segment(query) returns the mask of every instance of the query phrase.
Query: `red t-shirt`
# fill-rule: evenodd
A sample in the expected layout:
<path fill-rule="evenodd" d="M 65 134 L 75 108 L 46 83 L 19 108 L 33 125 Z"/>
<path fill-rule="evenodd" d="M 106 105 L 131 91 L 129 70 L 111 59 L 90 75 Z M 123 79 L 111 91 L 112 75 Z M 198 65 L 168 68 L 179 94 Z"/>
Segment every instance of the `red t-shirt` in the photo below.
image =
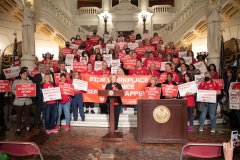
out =
<path fill-rule="evenodd" d="M 201 82 L 198 88 L 198 89 L 205 90 L 220 90 L 220 88 L 219 84 L 218 84 L 214 82 L 202 82 L 202 84 Z"/>
<path fill-rule="evenodd" d="M 143 69 L 144 68 L 138 69 L 137 68 L 129 71 L 129 75 L 135 75 L 133 74 L 140 75 L 148 75 L 148 74 L 147 70 Z"/>
<path fill-rule="evenodd" d="M 97 71 L 93 70 L 85 70 L 87 71 L 83 71 L 82 74 L 88 74 L 97 75 Z"/>
<path fill-rule="evenodd" d="M 190 107 L 194 107 L 195 105 L 195 97 L 192 95 L 188 96 L 186 96 L 187 102 L 188 102 L 187 106 Z"/>
<path fill-rule="evenodd" d="M 96 35 L 92 35 L 91 34 L 90 39 L 93 43 L 93 45 L 97 45 L 98 41 L 100 37 L 101 36 Z"/>
<path fill-rule="evenodd" d="M 44 83 L 43 85 L 43 89 L 50 88 L 54 88 L 53 84 L 51 83 Z M 56 102 L 56 100 L 51 100 L 53 101 L 47 101 L 46 104 L 55 104 Z"/>
<path fill-rule="evenodd" d="M 62 98 L 63 99 L 59 100 L 60 105 L 61 104 L 65 104 L 71 100 L 71 96 L 69 95 L 61 94 Z M 59 86 L 59 83 L 57 83 L 56 86 Z M 67 83 L 69 82 L 64 82 Z M 71 83 L 70 82 L 70 84 L 71 84 Z"/>
<path fill-rule="evenodd" d="M 148 75 L 154 75 L 158 77 L 159 79 L 160 74 L 157 70 L 151 71 L 149 70 L 147 71 Z"/>
<path fill-rule="evenodd" d="M 172 73 L 173 75 L 173 81 L 177 82 L 178 84 L 179 82 L 179 78 L 178 74 L 174 71 L 171 70 L 170 72 L 166 72 L 166 71 L 161 74 L 166 75 L 168 74 L 166 73 Z M 164 81 L 165 81 L 165 80 L 164 79 Z"/>
<path fill-rule="evenodd" d="M 110 75 L 111 75 L 111 74 L 110 70 L 106 70 L 100 69 L 102 70 L 97 71 L 97 75 L 107 75 L 105 74 Z"/>

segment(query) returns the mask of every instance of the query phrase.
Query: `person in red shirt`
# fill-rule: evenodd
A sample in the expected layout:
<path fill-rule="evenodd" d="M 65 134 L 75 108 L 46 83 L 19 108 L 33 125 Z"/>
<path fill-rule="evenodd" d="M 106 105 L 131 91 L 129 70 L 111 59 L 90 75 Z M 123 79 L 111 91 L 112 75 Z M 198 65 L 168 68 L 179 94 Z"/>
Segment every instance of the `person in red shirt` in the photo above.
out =
<path fill-rule="evenodd" d="M 218 79 L 218 73 L 216 69 L 216 65 L 215 64 L 211 64 L 208 66 L 208 70 L 211 74 L 213 79 Z"/>
<path fill-rule="evenodd" d="M 159 53 L 162 53 L 162 55 L 165 55 L 165 46 L 164 48 L 163 44 L 160 44 L 160 43 L 156 45 L 156 50 L 154 52 L 154 56 L 157 57 Z"/>
<path fill-rule="evenodd" d="M 74 98 L 73 96 L 72 101 L 73 113 L 74 121 L 77 121 L 78 119 L 78 108 L 79 110 L 79 111 L 81 118 L 82 121 L 85 121 L 85 115 L 83 105 L 82 91 L 77 89 L 74 89 Z M 78 72 L 73 72 L 72 75 L 72 85 L 73 83 L 73 79 L 80 79 L 80 73 Z"/>
<path fill-rule="evenodd" d="M 147 69 L 147 65 L 148 61 L 155 60 L 154 55 L 154 53 L 153 52 L 149 52 L 148 57 L 149 58 L 146 58 L 143 64 L 143 66 L 146 70 Z"/>
<path fill-rule="evenodd" d="M 125 40 L 125 36 L 124 38 L 123 32 L 120 32 L 117 39 L 116 38 L 116 42 L 124 42 Z"/>
<path fill-rule="evenodd" d="M 153 61 L 150 65 L 150 69 L 148 71 L 148 75 L 153 75 L 159 78 L 160 74 L 156 69 L 156 65 Z"/>
<path fill-rule="evenodd" d="M 59 131 L 54 129 L 58 113 L 57 101 L 55 100 L 49 100 L 51 101 L 46 101 L 46 104 L 44 108 L 44 119 L 45 129 L 47 134 L 53 133 L 57 133 Z M 55 86 L 55 84 L 53 82 L 50 74 L 46 73 L 43 78 L 43 81 L 41 87 L 43 89 L 50 88 L 54 88 Z"/>
<path fill-rule="evenodd" d="M 65 43 L 65 48 L 63 48 L 59 51 L 65 55 L 68 54 L 72 54 L 72 48 L 70 48 L 70 43 L 71 42 L 67 41 Z"/>
<path fill-rule="evenodd" d="M 102 69 L 98 71 L 97 72 L 98 76 L 99 75 L 107 76 L 112 74 L 111 73 L 109 69 L 108 68 L 107 62 L 103 61 L 105 62 L 102 62 Z"/>
<path fill-rule="evenodd" d="M 188 92 L 187 92 L 185 96 L 186 100 L 187 98 L 187 103 L 188 109 L 187 107 L 188 113 L 189 122 L 188 131 L 191 132 L 193 131 L 193 119 L 194 121 L 193 111 L 195 104 L 195 94 Z M 184 75 L 184 79 L 183 83 L 187 83 L 193 81 L 192 76 L 190 73 L 185 73 Z"/>
<path fill-rule="evenodd" d="M 93 31 L 93 35 L 90 36 L 90 40 L 92 41 L 94 46 L 98 44 L 98 41 L 100 37 L 101 36 L 97 35 L 97 30 L 94 29 Z"/>
<path fill-rule="evenodd" d="M 93 66 L 91 62 L 88 62 L 87 65 L 87 70 L 81 73 L 84 74 L 88 74 L 97 75 L 97 73 L 94 69 L 93 71 Z M 90 102 L 85 102 L 85 105 L 86 109 L 85 113 L 89 113 L 89 106 L 91 109 L 91 113 L 94 114 L 95 113 L 94 108 L 94 103 Z"/>
<path fill-rule="evenodd" d="M 195 58 L 194 59 L 194 55 L 193 51 L 189 50 L 187 53 L 187 57 L 192 57 L 192 64 L 195 64 L 197 62 Z"/>
<path fill-rule="evenodd" d="M 78 59 L 77 60 L 78 63 L 80 60 L 80 56 L 77 52 L 77 49 L 73 49 L 74 58 Z"/>
<path fill-rule="evenodd" d="M 86 39 L 83 43 L 85 44 L 85 47 L 83 49 L 89 52 L 90 56 L 93 52 L 93 48 L 94 44 L 92 40 L 91 41 L 89 35 L 86 35 Z"/>
<path fill-rule="evenodd" d="M 173 75 L 173 81 L 176 81 L 174 82 L 179 83 L 179 79 L 178 74 L 174 71 L 172 69 L 171 63 L 166 63 L 165 66 L 165 70 L 160 76 L 164 75 L 162 76 L 166 77 L 167 74 L 170 73 Z"/>
<path fill-rule="evenodd" d="M 171 73 L 167 73 L 167 76 L 165 77 L 167 77 L 165 82 L 163 82 L 163 84 L 172 85 L 176 85 L 174 86 L 178 85 L 173 79 L 173 74 Z M 163 96 L 163 95 L 161 91 L 161 99 L 171 99 L 176 98 L 170 95 Z"/>
<path fill-rule="evenodd" d="M 129 75 L 147 75 L 148 73 L 146 72 L 148 71 L 143 68 L 142 67 L 142 62 L 139 60 L 137 60 L 136 63 L 136 68 L 132 70 L 129 71 Z"/>
<path fill-rule="evenodd" d="M 213 133 L 215 132 L 216 122 L 216 111 L 217 103 L 212 103 L 204 102 L 204 107 L 202 113 L 201 111 L 200 120 L 200 124 L 199 131 L 203 131 L 204 122 L 207 114 L 207 112 L 209 112 L 211 125 L 211 132 Z M 200 83 L 199 87 L 197 88 L 200 90 L 216 90 L 216 94 L 219 95 L 221 94 L 221 92 L 220 88 L 218 84 L 212 81 L 212 77 L 210 72 L 206 72 L 204 82 Z"/>
<path fill-rule="evenodd" d="M 131 30 L 131 34 L 129 36 L 131 42 L 134 43 L 135 43 L 136 37 L 134 34 L 134 32 L 135 31 Z"/>
<path fill-rule="evenodd" d="M 63 109 L 64 113 L 66 120 L 66 124 L 65 129 L 67 132 L 70 128 L 70 109 L 71 101 L 71 97 L 70 95 L 62 94 L 61 95 L 62 99 L 59 101 L 58 110 L 58 117 L 57 124 L 55 128 L 57 130 L 61 129 L 60 128 L 60 124 L 62 111 Z M 57 85 L 58 87 L 60 82 L 66 83 L 69 83 L 66 78 L 68 76 L 64 73 L 61 73 L 60 76 L 60 80 L 58 84 Z"/>
<path fill-rule="evenodd" d="M 184 64 L 181 64 L 180 68 L 181 66 L 181 70 L 179 74 L 178 75 L 180 80 L 180 84 L 184 83 L 185 77 L 184 75 L 187 73 L 188 67 L 187 65 L 183 63 Z"/>
<path fill-rule="evenodd" d="M 44 60 L 42 60 L 42 64 L 49 64 L 53 58 L 54 55 L 52 55 L 48 52 L 44 55 L 43 53 L 43 56 Z"/>

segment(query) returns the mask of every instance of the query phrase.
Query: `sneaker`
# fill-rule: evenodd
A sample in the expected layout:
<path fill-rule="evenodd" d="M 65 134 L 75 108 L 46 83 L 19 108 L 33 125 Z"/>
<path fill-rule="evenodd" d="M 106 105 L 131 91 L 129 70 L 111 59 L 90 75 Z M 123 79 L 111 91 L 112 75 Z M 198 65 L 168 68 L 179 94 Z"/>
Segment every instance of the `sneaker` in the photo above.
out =
<path fill-rule="evenodd" d="M 188 126 L 188 131 L 191 132 L 193 131 L 193 126 Z"/>
<path fill-rule="evenodd" d="M 78 119 L 76 118 L 74 118 L 74 121 L 78 121 Z"/>
<path fill-rule="evenodd" d="M 215 128 L 212 128 L 211 131 L 211 133 L 215 133 Z"/>
<path fill-rule="evenodd" d="M 65 129 L 65 131 L 68 131 L 70 129 L 70 125 L 68 124 L 66 124 Z"/>
<path fill-rule="evenodd" d="M 203 132 L 203 127 L 200 126 L 199 129 L 200 132 Z"/>
<path fill-rule="evenodd" d="M 89 113 L 89 110 L 86 110 L 85 113 Z"/>
<path fill-rule="evenodd" d="M 93 110 L 90 111 L 92 112 L 90 113 L 95 114 L 95 111 Z"/>
<path fill-rule="evenodd" d="M 60 126 L 58 125 L 56 125 L 55 128 L 55 130 L 60 130 Z"/>
<path fill-rule="evenodd" d="M 54 129 L 53 129 L 49 131 L 51 131 L 51 133 L 58 133 L 58 130 Z"/>
<path fill-rule="evenodd" d="M 52 133 L 51 132 L 51 130 L 46 130 L 45 132 L 48 134 Z"/>
<path fill-rule="evenodd" d="M 85 118 L 80 119 L 83 121 L 85 121 Z"/>

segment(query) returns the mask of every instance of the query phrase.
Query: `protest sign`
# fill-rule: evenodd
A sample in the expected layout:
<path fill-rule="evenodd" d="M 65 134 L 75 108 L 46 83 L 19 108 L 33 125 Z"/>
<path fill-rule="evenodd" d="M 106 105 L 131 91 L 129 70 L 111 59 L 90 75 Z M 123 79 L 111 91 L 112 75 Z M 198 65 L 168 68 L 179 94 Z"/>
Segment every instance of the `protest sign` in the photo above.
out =
<path fill-rule="evenodd" d="M 60 51 L 60 53 L 62 53 L 66 55 L 67 54 L 72 54 L 72 49 L 70 48 L 62 48 Z"/>
<path fill-rule="evenodd" d="M 152 60 L 147 60 L 147 69 L 151 68 L 150 67 L 150 64 L 153 63 L 157 64 L 156 65 L 156 70 L 160 70 L 162 66 L 161 67 L 161 62 L 160 61 Z"/>
<path fill-rule="evenodd" d="M 72 54 L 67 54 L 65 60 L 66 65 L 72 65 L 74 59 L 74 55 Z"/>
<path fill-rule="evenodd" d="M 8 80 L 0 80 L 0 92 L 11 92 L 11 88 L 10 84 Z"/>
<path fill-rule="evenodd" d="M 73 85 L 75 90 L 87 91 L 88 87 L 88 82 L 86 81 L 81 80 L 77 79 L 73 79 Z"/>
<path fill-rule="evenodd" d="M 204 63 L 202 62 L 198 62 L 194 64 L 195 68 L 200 70 L 202 74 L 203 73 L 207 72 L 207 69 Z"/>
<path fill-rule="evenodd" d="M 124 66 L 123 67 L 128 70 L 135 69 L 136 65 L 136 59 L 130 59 L 126 60 L 122 63 L 124 63 Z"/>
<path fill-rule="evenodd" d="M 185 64 L 190 65 L 192 62 L 192 57 L 183 57 L 184 61 L 185 59 Z"/>
<path fill-rule="evenodd" d="M 131 51 L 135 50 L 135 48 L 137 48 L 139 46 L 138 43 L 130 43 L 132 42 L 128 43 L 128 49 L 129 47 Z"/>
<path fill-rule="evenodd" d="M 106 44 L 109 39 L 110 41 L 111 35 L 107 34 L 104 34 L 104 43 Z"/>
<path fill-rule="evenodd" d="M 233 109 L 240 110 L 240 91 L 238 87 L 234 87 L 237 85 L 239 85 L 239 82 L 231 82 L 229 88 L 229 109 Z"/>
<path fill-rule="evenodd" d="M 83 72 L 87 70 L 87 64 L 84 62 L 74 62 L 73 65 L 73 71 L 76 72 Z"/>
<path fill-rule="evenodd" d="M 103 54 L 103 60 L 107 62 L 108 67 L 112 66 L 111 65 L 112 58 L 112 54 Z"/>
<path fill-rule="evenodd" d="M 200 102 L 215 103 L 216 103 L 216 90 L 197 90 L 197 100 L 195 101 Z"/>
<path fill-rule="evenodd" d="M 36 84 L 16 84 L 16 97 L 36 97 Z"/>
<path fill-rule="evenodd" d="M 102 68 L 102 62 L 104 61 L 95 61 L 94 68 L 95 71 L 101 70 Z"/>
<path fill-rule="evenodd" d="M 201 84 L 200 83 L 204 82 L 204 78 L 205 78 L 204 74 L 199 74 L 201 75 L 194 75 L 195 80 L 197 87 Z"/>
<path fill-rule="evenodd" d="M 160 99 L 161 89 L 162 88 L 156 87 L 147 87 L 146 89 L 145 87 L 144 99 Z"/>
<path fill-rule="evenodd" d="M 106 44 L 106 53 L 108 54 L 110 49 L 114 49 L 114 44 Z"/>
<path fill-rule="evenodd" d="M 7 79 L 10 78 L 14 78 L 18 76 L 19 74 L 20 69 L 19 66 L 16 66 L 14 67 L 3 69 L 4 74 Z"/>
<path fill-rule="evenodd" d="M 151 40 L 151 44 L 159 44 L 159 41 L 162 40 L 162 37 L 152 37 Z"/>
<path fill-rule="evenodd" d="M 224 80 L 222 79 L 212 79 L 212 81 L 218 84 L 220 88 L 220 89 L 224 89 Z"/>
<path fill-rule="evenodd" d="M 60 87 L 52 87 L 54 88 L 50 88 L 42 89 L 43 97 L 43 101 L 45 102 L 54 100 L 58 100 L 62 98 L 61 96 Z"/>
<path fill-rule="evenodd" d="M 54 77 L 55 83 L 58 83 L 60 80 L 60 74 L 62 73 L 54 73 Z M 67 81 L 70 81 L 70 78 L 69 73 L 66 73 L 66 77 Z"/>
<path fill-rule="evenodd" d="M 119 67 L 117 66 L 113 66 L 115 67 L 111 67 L 111 74 L 117 74 L 117 71 Z"/>
<path fill-rule="evenodd" d="M 74 86 L 71 84 L 67 83 L 59 82 L 59 86 L 60 88 L 61 94 L 69 95 L 73 96 L 74 94 Z"/>
<path fill-rule="evenodd" d="M 178 86 L 165 84 L 162 84 L 162 92 L 163 96 L 169 96 L 176 97 L 178 93 Z"/>
<path fill-rule="evenodd" d="M 178 55 L 179 53 L 179 58 L 187 57 L 187 52 L 179 52 Z"/>
<path fill-rule="evenodd" d="M 192 82 L 185 83 L 178 85 L 178 89 L 181 97 L 184 97 L 185 96 L 187 92 L 193 94 L 197 92 L 197 86 L 195 81 L 190 81 Z"/>
<path fill-rule="evenodd" d="M 111 62 L 111 66 L 114 67 L 120 67 L 121 66 L 120 59 L 116 59 L 118 60 L 112 60 Z"/>

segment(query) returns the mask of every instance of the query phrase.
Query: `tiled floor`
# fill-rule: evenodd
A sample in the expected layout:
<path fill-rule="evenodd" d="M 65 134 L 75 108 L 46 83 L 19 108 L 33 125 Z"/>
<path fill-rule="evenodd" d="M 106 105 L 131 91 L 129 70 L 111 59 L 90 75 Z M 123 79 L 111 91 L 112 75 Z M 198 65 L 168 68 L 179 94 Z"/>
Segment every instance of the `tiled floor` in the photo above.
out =
<path fill-rule="evenodd" d="M 17 137 L 14 135 L 15 131 L 13 129 L 5 133 L 8 134 L 4 137 L 0 137 L 0 140 L 6 140 L 27 141 L 31 141 L 35 142 L 39 145 L 45 160 L 83 160 L 88 159 L 95 160 L 101 159 L 105 160 L 112 159 L 135 160 L 172 160 L 179 159 L 181 149 L 184 144 L 140 144 L 136 141 L 137 135 L 137 128 L 125 129 L 120 129 L 124 132 L 123 142 L 119 143 L 107 143 L 101 141 L 101 137 L 108 132 L 108 128 L 98 128 L 76 127 L 71 127 L 70 131 L 65 131 L 64 128 L 58 133 L 48 135 L 42 130 L 34 130 L 31 134 L 23 133 L 21 136 Z M 228 141 L 230 137 L 230 132 L 231 130 L 229 126 L 222 124 L 217 125 L 217 129 L 216 133 L 210 133 L 210 129 L 209 126 L 206 126 L 204 132 L 201 133 L 197 131 L 197 128 L 194 129 L 194 132 L 188 133 L 188 137 L 189 141 L 200 142 L 221 142 Z M 240 159 L 239 151 L 235 155 L 234 159 Z M 219 160 L 224 158 L 220 157 Z M 195 159 L 193 158 L 186 158 L 189 159 Z"/>

